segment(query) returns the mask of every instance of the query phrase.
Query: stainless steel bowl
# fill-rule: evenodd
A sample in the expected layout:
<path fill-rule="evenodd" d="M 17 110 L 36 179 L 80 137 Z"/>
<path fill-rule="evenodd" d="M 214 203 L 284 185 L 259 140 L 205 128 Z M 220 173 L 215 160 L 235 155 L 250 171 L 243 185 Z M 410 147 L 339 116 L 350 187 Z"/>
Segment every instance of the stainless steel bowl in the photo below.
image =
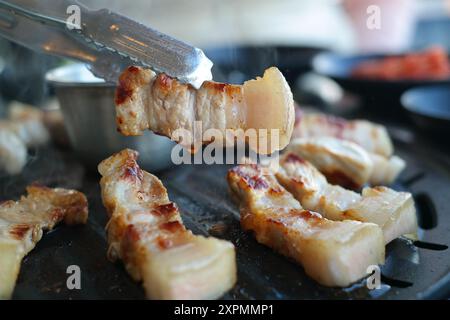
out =
<path fill-rule="evenodd" d="M 64 117 L 64 121 L 72 146 L 79 157 L 88 167 L 95 168 L 100 161 L 125 148 L 137 150 L 140 154 L 139 163 L 146 169 L 150 171 L 157 171 L 171 166 L 172 162 L 170 157 L 172 148 L 174 144 L 170 139 L 156 135 L 148 131 L 143 136 L 135 137 L 127 137 L 117 133 L 115 118 L 114 93 L 115 87 L 92 75 L 84 64 L 72 64 L 49 71 L 46 75 L 47 81 L 54 86 L 61 108 Z"/>

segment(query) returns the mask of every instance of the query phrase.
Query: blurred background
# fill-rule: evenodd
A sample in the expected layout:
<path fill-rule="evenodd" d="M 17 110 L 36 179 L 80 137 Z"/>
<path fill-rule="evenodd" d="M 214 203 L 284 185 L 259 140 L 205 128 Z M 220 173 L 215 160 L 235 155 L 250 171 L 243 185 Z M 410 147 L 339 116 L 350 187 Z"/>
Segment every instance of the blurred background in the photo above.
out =
<path fill-rule="evenodd" d="M 345 52 L 401 51 L 419 49 L 438 44 L 450 50 L 450 0 L 317 0 L 313 1 L 287 0 L 230 0 L 226 1 L 212 0 L 136 0 L 132 2 L 125 0 L 81 0 L 81 2 L 94 9 L 107 8 L 121 13 L 168 34 L 206 50 L 225 48 L 229 50 L 237 46 L 254 46 L 268 48 L 275 46 L 296 46 Z M 46 99 L 47 89 L 43 79 L 45 71 L 61 63 L 59 59 L 36 54 L 0 38 L 0 88 L 3 100 L 15 99 L 29 103 L 40 104 Z M 382 9 L 382 27 L 378 30 L 368 30 L 366 26 L 366 8 L 371 4 L 378 4 Z M 266 64 L 273 63 L 273 52 L 259 50 L 257 59 L 269 59 L 263 55 L 272 55 L 268 61 L 252 72 L 259 74 Z M 296 64 L 309 64 L 309 51 L 306 56 L 297 57 L 290 55 L 287 59 L 296 59 Z M 238 82 L 244 80 L 242 74 L 224 78 L 218 74 L 219 80 Z M 216 52 L 210 57 L 214 60 L 229 59 L 230 52 L 226 58 Z"/>
<path fill-rule="evenodd" d="M 177 0 L 135 0 L 132 6 L 127 0 L 82 0 L 81 2 L 94 8 L 110 8 L 176 37 L 203 48 L 221 46 L 256 44 L 270 44 L 309 45 L 329 48 L 334 50 L 347 51 L 358 50 L 358 30 L 365 28 L 365 20 L 359 25 L 353 25 L 355 15 L 366 16 L 364 10 L 371 4 L 378 4 L 382 9 L 383 19 L 386 24 L 380 31 L 374 31 L 372 37 L 380 37 L 387 41 L 399 30 L 406 34 L 418 32 L 410 44 L 412 48 L 422 47 L 439 41 L 449 47 L 450 41 L 448 34 L 450 27 L 449 17 L 450 13 L 450 1 L 444 0 L 318 0 L 311 1 L 299 0 L 230 0 L 226 1 L 214 0 L 193 0 L 189 1 Z"/>

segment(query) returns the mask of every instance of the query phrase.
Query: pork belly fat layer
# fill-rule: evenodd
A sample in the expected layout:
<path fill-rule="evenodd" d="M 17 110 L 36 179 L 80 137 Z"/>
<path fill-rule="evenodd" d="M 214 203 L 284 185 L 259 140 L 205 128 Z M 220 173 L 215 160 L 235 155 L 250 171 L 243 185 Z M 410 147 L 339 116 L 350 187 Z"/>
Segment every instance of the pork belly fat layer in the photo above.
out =
<path fill-rule="evenodd" d="M 385 127 L 365 120 L 348 120 L 341 118 L 320 113 L 299 113 L 294 129 L 293 134 L 294 138 L 302 138 L 330 136 L 340 139 L 352 141 L 358 144 L 368 152 L 378 154 L 385 157 L 390 157 L 393 152 L 393 144 Z"/>
<path fill-rule="evenodd" d="M 281 73 L 277 68 L 273 67 L 266 70 L 263 77 L 248 81 L 241 85 L 226 84 L 207 81 L 198 90 L 189 85 L 180 82 L 163 74 L 157 74 L 150 70 L 132 66 L 127 69 L 120 77 L 115 99 L 116 105 L 117 125 L 120 132 L 125 135 L 140 135 L 146 129 L 173 139 L 183 144 L 178 137 L 173 135 L 176 130 L 183 129 L 192 134 L 193 142 L 209 143 L 210 139 L 204 142 L 203 137 L 194 136 L 194 124 L 197 120 L 202 122 L 202 130 L 214 129 L 221 133 L 221 137 L 215 137 L 217 141 L 226 137 L 226 130 L 237 133 L 239 130 L 256 129 L 257 137 L 262 143 L 266 138 L 267 144 L 254 143 L 250 145 L 255 152 L 267 154 L 284 148 L 290 140 L 294 124 L 294 105 L 292 93 L 286 81 Z M 271 129 L 277 129 L 280 133 L 276 136 L 271 136 Z"/>
<path fill-rule="evenodd" d="M 319 137 L 315 138 L 300 138 L 292 140 L 286 151 L 309 161 L 327 177 L 330 182 L 353 189 L 357 189 L 367 183 L 373 171 L 373 164 L 367 152 L 359 146 L 352 142 L 330 137 Z"/>
<path fill-rule="evenodd" d="M 19 201 L 9 201 L 3 202 L 0 206 L 0 299 L 9 299 L 12 295 L 23 257 L 30 252 L 41 238 L 44 230 L 51 230 L 58 223 L 62 221 L 69 225 L 85 224 L 88 217 L 88 207 L 86 197 L 81 193 L 74 190 L 58 189 L 52 189 L 41 186 L 34 185 L 27 187 L 27 196 L 23 196 Z"/>
<path fill-rule="evenodd" d="M 169 200 L 166 189 L 158 178 L 145 171 L 141 170 L 137 163 L 138 152 L 127 149 L 114 155 L 100 163 L 102 199 L 110 217 L 107 228 L 109 248 L 108 255 L 111 260 L 121 259 L 134 280 L 143 282 L 147 297 L 151 299 L 213 299 L 221 296 L 236 283 L 236 266 L 234 246 L 229 242 L 213 238 L 194 235 L 184 227 L 177 205 Z"/>
<path fill-rule="evenodd" d="M 417 232 L 417 221 L 413 198 L 410 193 L 398 192 L 385 187 L 365 188 L 360 194 L 329 183 L 323 175 L 309 162 L 292 153 L 285 153 L 280 160 L 280 167 L 276 174 L 278 180 L 306 209 L 316 211 L 331 220 L 355 220 L 375 223 L 381 227 L 384 234 L 386 244 L 399 236 Z"/>
<path fill-rule="evenodd" d="M 240 165 L 229 171 L 227 178 L 231 190 L 236 199 L 240 202 L 242 227 L 246 230 L 253 231 L 258 242 L 264 244 L 285 255 L 294 259 L 304 267 L 306 273 L 321 284 L 328 286 L 345 287 L 367 275 L 367 266 L 384 263 L 384 244 L 382 231 L 377 225 L 370 223 L 363 223 L 355 221 L 331 221 L 324 218 L 319 214 L 304 210 L 298 201 L 278 183 L 272 174 L 265 172 L 257 165 Z"/>
<path fill-rule="evenodd" d="M 388 185 L 394 182 L 405 166 L 405 162 L 397 156 L 393 156 L 389 158 L 373 153 L 368 152 L 354 142 L 327 136 L 328 137 L 314 137 L 293 139 L 287 148 L 287 152 L 293 153 L 310 162 L 321 172 L 325 175 L 330 183 L 337 184 L 350 189 L 359 189 L 364 185 L 368 183 L 372 185 Z"/>

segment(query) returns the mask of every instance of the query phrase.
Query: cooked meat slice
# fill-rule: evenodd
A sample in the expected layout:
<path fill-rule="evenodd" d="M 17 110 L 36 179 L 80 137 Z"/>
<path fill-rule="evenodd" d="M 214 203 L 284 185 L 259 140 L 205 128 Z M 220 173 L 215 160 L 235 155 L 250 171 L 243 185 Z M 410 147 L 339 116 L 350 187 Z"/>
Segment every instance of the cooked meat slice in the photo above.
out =
<path fill-rule="evenodd" d="M 26 163 L 27 155 L 27 150 L 25 145 L 21 139 L 15 134 L 9 130 L 4 129 L 0 128 L 0 170 L 4 170 L 9 174 L 17 174 L 21 172 Z"/>
<path fill-rule="evenodd" d="M 30 252 L 41 238 L 44 230 L 51 230 L 58 223 L 62 221 L 68 225 L 85 224 L 88 216 L 88 207 L 86 197 L 81 193 L 73 190 L 59 189 L 52 189 L 41 186 L 29 186 L 27 189 L 28 196 L 24 196 L 18 201 L 7 201 L 0 204 L 0 299 L 7 299 L 11 297 L 20 268 L 21 262 L 24 256 Z"/>
<path fill-rule="evenodd" d="M 392 183 L 404 168 L 404 161 L 397 156 L 393 156 L 389 159 L 377 154 L 369 153 L 353 142 L 332 137 L 319 137 L 315 138 L 299 138 L 292 140 L 287 149 L 287 152 L 293 153 L 310 162 L 320 171 L 325 175 L 330 183 L 337 184 L 350 189 L 358 189 L 367 183 L 374 185 L 387 185 Z"/>
<path fill-rule="evenodd" d="M 369 180 L 369 184 L 374 185 L 389 185 L 393 183 L 404 169 L 406 165 L 405 161 L 397 156 L 394 155 L 389 158 L 375 154 L 369 154 L 373 164 L 373 170 Z"/>
<path fill-rule="evenodd" d="M 362 199 L 347 209 L 346 214 L 357 219 L 361 216 L 361 221 L 364 216 L 367 221 L 371 221 L 381 226 L 383 230 L 386 244 L 401 235 L 411 235 L 416 236 L 418 227 L 417 222 L 416 212 L 412 195 L 406 192 L 398 192 L 386 187 L 364 188 L 362 192 Z"/>
<path fill-rule="evenodd" d="M 362 195 L 335 185 L 329 184 L 326 179 L 312 164 L 293 153 L 285 153 L 280 160 L 280 167 L 276 175 L 278 180 L 301 204 L 306 209 L 316 211 L 331 220 L 355 220 L 374 223 L 382 228 L 384 234 L 385 244 L 400 236 L 407 234 L 417 234 L 417 221 L 413 199 L 411 193 L 399 192 L 384 187 L 366 188 L 362 190 Z"/>
<path fill-rule="evenodd" d="M 286 152 L 292 153 L 311 162 L 315 166 L 327 177 L 330 182 L 353 189 L 357 189 L 367 183 L 373 171 L 373 163 L 367 152 L 355 143 L 330 137 L 319 137 L 315 138 L 302 138 L 294 139 L 288 146 Z"/>
<path fill-rule="evenodd" d="M 9 119 L 0 120 L 0 127 L 9 130 L 14 133 L 24 142 L 27 147 L 34 147 L 42 145 L 46 143 L 51 139 L 48 131 L 44 124 L 44 115 L 42 111 L 34 107 L 23 105 L 19 103 L 12 103 L 9 108 Z"/>
<path fill-rule="evenodd" d="M 9 108 L 9 119 L 0 119 L 0 170 L 4 170 L 10 174 L 17 174 L 21 172 L 26 163 L 27 153 L 27 147 L 33 147 L 41 145 L 49 141 L 49 134 L 43 122 L 43 112 L 35 108 L 23 105 L 14 101 Z"/>
<path fill-rule="evenodd" d="M 353 221 L 333 221 L 323 218 L 320 214 L 304 210 L 298 201 L 278 183 L 275 177 L 272 173 L 265 171 L 258 165 L 251 164 L 238 166 L 230 170 L 227 177 L 230 188 L 234 196 L 240 201 L 241 209 L 241 224 L 244 229 L 254 232 L 257 240 L 281 253 L 294 259 L 303 266 L 307 274 L 323 285 L 345 287 L 367 275 L 367 266 L 384 263 L 384 255 L 385 251 L 382 231 L 376 224 Z"/>
<path fill-rule="evenodd" d="M 296 122 L 293 135 L 294 138 L 302 138 L 330 136 L 341 139 L 355 142 L 368 152 L 378 154 L 389 158 L 393 152 L 393 145 L 385 127 L 365 120 L 354 120 L 350 121 L 345 119 L 319 113 L 303 113 L 299 112 L 297 116 Z"/>
<path fill-rule="evenodd" d="M 107 227 L 109 247 L 108 255 L 111 260 L 121 259 L 134 280 L 143 282 L 147 297 L 153 299 L 213 299 L 221 296 L 236 283 L 236 266 L 234 246 L 226 241 L 194 235 L 185 228 L 176 205 L 169 200 L 166 189 L 158 178 L 145 171 L 141 170 L 137 163 L 138 152 L 126 149 L 101 162 L 98 168 L 101 176 L 102 199 L 110 217 Z"/>
<path fill-rule="evenodd" d="M 216 137 L 216 140 L 227 137 L 226 129 L 238 136 L 243 130 L 252 129 L 257 129 L 257 137 L 262 143 L 266 138 L 268 143 L 250 144 L 253 150 L 265 154 L 282 149 L 287 145 L 291 137 L 295 118 L 293 97 L 290 89 L 282 74 L 277 68 L 273 67 L 266 70 L 263 77 L 248 81 L 241 85 L 235 85 L 212 82 L 205 82 L 198 90 L 187 84 L 182 83 L 163 74 L 157 74 L 150 70 L 132 66 L 127 69 L 120 77 L 118 87 L 116 91 L 116 109 L 118 130 L 125 135 L 141 135 L 142 131 L 148 129 L 177 141 L 184 145 L 190 145 L 196 142 L 209 143 L 197 134 L 194 134 L 194 121 L 201 121 L 202 126 L 200 135 L 209 129 L 214 129 L 221 133 L 221 137 Z M 192 141 L 183 140 L 177 133 L 178 129 L 183 129 L 191 133 Z M 278 129 L 278 136 L 271 136 L 271 129 Z"/>

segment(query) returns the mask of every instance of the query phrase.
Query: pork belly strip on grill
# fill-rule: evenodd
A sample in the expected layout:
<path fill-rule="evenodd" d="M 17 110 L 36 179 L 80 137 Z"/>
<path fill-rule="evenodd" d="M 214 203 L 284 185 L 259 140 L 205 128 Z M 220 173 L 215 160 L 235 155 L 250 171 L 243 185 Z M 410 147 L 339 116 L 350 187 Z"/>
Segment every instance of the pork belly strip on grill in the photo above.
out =
<path fill-rule="evenodd" d="M 376 224 L 353 221 L 333 221 L 323 218 L 320 214 L 304 210 L 298 201 L 278 183 L 274 175 L 255 164 L 239 165 L 230 170 L 227 177 L 232 194 L 240 201 L 241 219 L 241 224 L 244 230 L 253 231 L 258 242 L 264 244 L 285 255 L 294 259 L 303 266 L 308 275 L 323 285 L 345 287 L 367 275 L 367 266 L 384 263 L 385 250 L 382 231 Z"/>
<path fill-rule="evenodd" d="M 393 154 L 390 158 L 386 158 L 377 154 L 369 154 L 373 164 L 373 170 L 368 183 L 373 186 L 382 185 L 389 185 L 393 183 L 398 177 L 404 169 L 406 165 L 405 161 L 401 158 Z"/>
<path fill-rule="evenodd" d="M 214 299 L 220 297 L 236 283 L 236 266 L 234 245 L 229 242 L 213 238 L 194 235 L 184 227 L 177 205 L 169 200 L 166 189 L 158 178 L 140 168 L 137 163 L 138 152 L 126 149 L 99 163 L 99 171 L 102 177 L 100 182 L 103 202 L 110 217 L 107 228 L 109 246 L 108 255 L 111 260 L 121 259 L 129 273 L 135 281 L 142 281 L 148 299 Z"/>
<path fill-rule="evenodd" d="M 417 234 L 417 218 L 413 198 L 410 193 L 395 191 L 386 187 L 364 188 L 361 194 L 328 183 L 326 179 L 312 164 L 293 153 L 285 153 L 280 160 L 280 167 L 276 175 L 278 180 L 301 204 L 306 209 L 316 211 L 331 220 L 357 220 L 363 222 L 371 222 L 381 226 L 386 244 L 398 237 L 407 234 Z"/>
<path fill-rule="evenodd" d="M 26 164 L 27 158 L 27 148 L 25 144 L 15 133 L 10 130 L 2 128 L 0 127 L 0 170 L 3 170 L 12 175 L 20 173 L 23 169 Z"/>
<path fill-rule="evenodd" d="M 44 113 L 36 108 L 25 106 L 19 103 L 14 102 L 10 104 L 8 112 L 8 119 L 0 119 L 0 170 L 4 170 L 9 174 L 16 174 L 20 173 L 26 164 L 27 156 L 27 147 L 36 147 L 44 144 L 49 141 L 49 134 L 43 123 Z"/>
<path fill-rule="evenodd" d="M 50 141 L 50 135 L 44 123 L 44 118 L 45 116 L 43 111 L 37 108 L 21 104 L 22 103 L 14 102 L 10 104 L 8 112 L 8 119 L 0 119 L 0 129 L 5 129 L 11 131 L 19 137 L 27 147 L 35 147 L 43 145 Z"/>
<path fill-rule="evenodd" d="M 27 189 L 27 196 L 23 196 L 19 201 L 6 201 L 0 204 L 0 299 L 9 299 L 13 292 L 17 277 L 19 273 L 21 261 L 35 246 L 42 236 L 44 230 L 51 230 L 58 223 L 62 221 L 68 225 L 85 224 L 88 217 L 88 207 L 86 197 L 78 191 L 62 189 L 52 189 L 41 186 L 29 186 Z"/>
<path fill-rule="evenodd" d="M 258 139 L 267 138 L 269 149 L 265 150 L 259 146 L 254 146 L 253 150 L 266 154 L 284 148 L 290 140 L 295 120 L 293 96 L 285 79 L 279 70 L 273 67 L 266 70 L 263 77 L 247 81 L 242 85 L 235 85 L 206 81 L 198 90 L 187 84 L 182 83 L 164 74 L 157 74 L 148 69 L 131 66 L 120 77 L 115 99 L 118 130 L 125 135 L 140 135 L 144 130 L 149 129 L 154 132 L 178 140 L 173 135 L 174 131 L 181 128 L 193 133 L 195 121 L 202 121 L 202 130 L 213 129 L 219 130 L 224 138 L 226 128 L 235 132 L 240 129 L 267 129 L 266 133 L 258 130 Z M 279 129 L 279 141 L 271 141 L 270 129 Z M 209 143 L 209 140 L 200 142 Z"/>
<path fill-rule="evenodd" d="M 372 185 L 388 185 L 394 182 L 405 166 L 405 162 L 400 158 L 396 156 L 392 156 L 388 159 L 380 155 L 368 152 L 353 142 L 332 137 L 311 137 L 293 139 L 287 147 L 286 152 L 291 152 L 309 161 L 320 171 L 325 175 L 330 183 L 337 184 L 347 188 L 358 189 L 368 183 Z"/>
<path fill-rule="evenodd" d="M 370 153 L 374 153 L 389 158 L 393 152 L 393 144 L 385 127 L 365 120 L 348 120 L 333 116 L 320 113 L 306 113 L 298 111 L 296 117 L 296 121 L 293 133 L 293 138 L 312 138 L 328 136 L 351 141 L 357 144 Z"/>

